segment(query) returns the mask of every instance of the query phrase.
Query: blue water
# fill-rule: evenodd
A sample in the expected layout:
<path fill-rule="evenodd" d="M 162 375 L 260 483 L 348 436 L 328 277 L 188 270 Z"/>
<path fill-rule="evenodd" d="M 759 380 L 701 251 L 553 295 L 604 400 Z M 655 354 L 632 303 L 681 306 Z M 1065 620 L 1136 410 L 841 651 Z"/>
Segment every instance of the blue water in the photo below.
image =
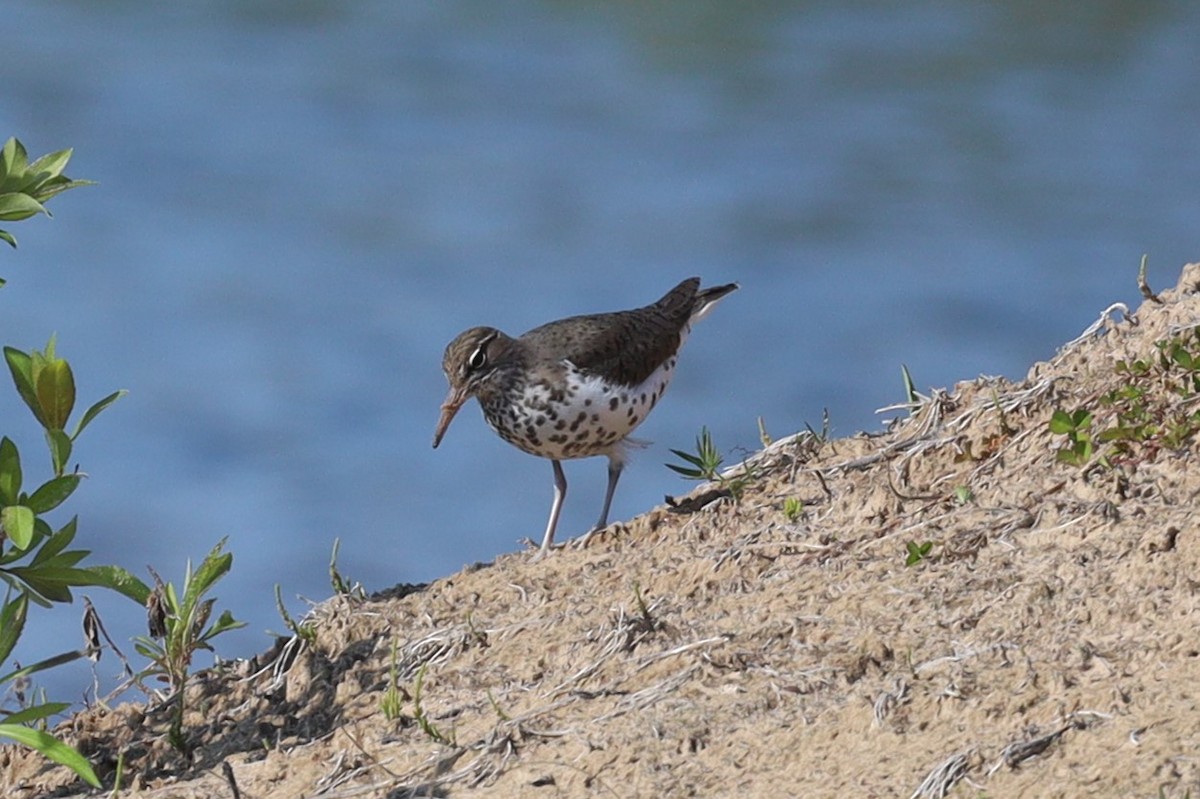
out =
<path fill-rule="evenodd" d="M 902 399 L 901 362 L 923 388 L 994 373 L 1018 378 L 1117 300 L 1134 303 L 1137 261 L 1149 253 L 1151 283 L 1163 289 L 1199 251 L 1200 204 L 1200 5 L 1182 2 L 1010 3 L 541 3 L 535 2 L 73 3 L 5 2 L 0 135 L 18 134 L 34 154 L 73 145 L 72 175 L 100 181 L 52 201 L 55 217 L 12 225 L 21 249 L 0 254 L 2 343 L 40 347 L 52 332 L 74 366 L 83 404 L 120 387 L 132 392 L 84 433 L 74 456 L 91 476 L 57 518 L 80 514 L 80 543 L 143 576 L 148 563 L 172 581 L 225 535 L 236 562 L 216 595 L 250 626 L 220 642 L 224 657 L 252 655 L 280 628 L 271 588 L 280 583 L 293 613 L 328 595 L 327 561 L 334 538 L 341 538 L 340 570 L 369 589 L 436 578 L 540 536 L 551 497 L 551 467 L 500 442 L 468 406 L 436 452 L 429 445 L 445 385 L 439 362 L 444 344 L 465 327 L 489 323 L 516 334 L 557 316 L 643 305 L 686 276 L 743 283 L 694 333 L 667 398 L 638 433 L 656 443 L 632 463 L 615 499 L 613 519 L 629 518 L 690 487 L 661 465 L 705 424 L 732 459 L 758 445 L 757 416 L 779 437 L 830 415 L 835 435 L 881 426 L 873 410 Z M 605 462 L 568 463 L 569 493 L 559 536 L 586 530 L 602 501 Z M 78 607 L 36 613 L 17 652 L 23 663 L 78 645 Z M 40 435 L 11 390 L 0 388 L 0 430 L 21 444 L 30 480 L 45 477 Z M 119 644 L 142 629 L 137 607 L 90 590 Z M 85 665 L 41 678 L 55 698 L 78 699 L 92 682 Z M 106 686 L 119 669 L 106 658 L 96 671 Z"/>

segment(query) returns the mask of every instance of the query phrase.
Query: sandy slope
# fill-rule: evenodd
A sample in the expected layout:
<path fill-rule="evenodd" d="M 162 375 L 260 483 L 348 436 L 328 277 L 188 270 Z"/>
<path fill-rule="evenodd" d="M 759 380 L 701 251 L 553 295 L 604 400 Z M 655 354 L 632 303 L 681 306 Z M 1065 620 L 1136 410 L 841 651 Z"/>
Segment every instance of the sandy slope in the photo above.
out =
<path fill-rule="evenodd" d="M 189 766 L 165 747 L 163 714 L 132 706 L 80 713 L 59 729 L 90 755 L 109 785 L 117 751 L 126 752 L 126 797 L 232 797 L 226 765 L 244 797 L 677 797 L 966 797 L 1200 797 L 1200 636 L 1197 632 L 1200 538 L 1193 512 L 1200 485 L 1193 440 L 1174 450 L 1154 437 L 1105 462 L 1076 467 L 1055 461 L 1064 439 L 1047 428 L 1053 409 L 1085 407 L 1113 416 L 1099 398 L 1131 380 L 1113 367 L 1118 359 L 1157 358 L 1156 343 L 1200 324 L 1200 265 L 1191 265 L 1163 304 L 1145 302 L 1132 322 L 1119 314 L 1017 383 L 985 378 L 939 392 L 887 434 L 821 442 L 806 433 L 776 442 L 751 459 L 753 476 L 738 503 L 726 498 L 682 514 L 658 508 L 597 538 L 587 550 L 568 548 L 539 563 L 520 552 L 392 598 L 332 599 L 313 612 L 317 639 L 202 678 L 191 700 L 195 762 Z M 0 749 L 0 794 L 14 798 L 74 795 L 81 787 L 68 773 L 10 748 Z M 1195 412 L 1200 402 L 1171 392 L 1164 381 L 1147 380 L 1149 406 L 1170 417 Z M 389 721 L 381 710 L 395 648 L 402 716 Z M 905 566 L 907 543 L 933 543 L 925 561 Z M 788 497 L 803 500 L 803 514 L 791 521 L 782 510 Z M 419 713 L 412 695 L 423 668 Z"/>

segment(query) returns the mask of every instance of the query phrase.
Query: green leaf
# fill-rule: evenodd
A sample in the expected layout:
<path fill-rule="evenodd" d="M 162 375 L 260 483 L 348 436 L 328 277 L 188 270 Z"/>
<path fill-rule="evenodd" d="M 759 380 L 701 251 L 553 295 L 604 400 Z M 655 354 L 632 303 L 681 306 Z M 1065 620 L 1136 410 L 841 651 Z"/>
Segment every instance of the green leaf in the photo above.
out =
<path fill-rule="evenodd" d="M 17 242 L 14 236 L 7 231 L 0 229 L 0 239 L 8 243 L 14 250 L 17 246 Z M 3 286 L 3 281 L 0 281 L 0 286 Z"/>
<path fill-rule="evenodd" d="M 46 733 L 16 724 L 0 724 L 0 736 L 5 736 L 39 752 L 47 758 L 70 768 L 82 779 L 94 788 L 100 788 L 101 784 L 89 763 L 79 752 Z"/>
<path fill-rule="evenodd" d="M 29 166 L 28 172 L 37 176 L 39 184 L 47 180 L 61 176 L 73 153 L 73 149 L 69 148 L 41 156 Z"/>
<path fill-rule="evenodd" d="M 34 384 L 33 371 L 33 360 L 30 355 L 14 348 L 5 346 L 4 353 L 15 385 L 21 397 L 43 427 L 49 427 L 41 413 L 40 406 Z"/>
<path fill-rule="evenodd" d="M 0 180 L 6 183 L 11 176 L 22 176 L 28 167 L 27 153 L 20 141 L 13 137 L 6 141 L 0 153 Z"/>
<path fill-rule="evenodd" d="M 903 380 L 906 402 L 911 405 L 919 404 L 920 398 L 914 384 L 909 371 L 906 365 L 902 363 L 902 380 Z"/>
<path fill-rule="evenodd" d="M 71 566 L 59 565 L 53 558 L 50 562 L 35 566 L 11 567 L 8 573 L 17 577 L 51 601 L 71 602 L 70 588 L 95 584 L 95 578 L 87 568 L 78 568 Z"/>
<path fill-rule="evenodd" d="M 14 567 L 9 570 L 9 574 L 23 581 L 28 589 L 38 596 L 31 597 L 36 601 L 39 597 L 47 603 L 69 603 L 74 600 L 70 588 L 80 584 L 73 574 L 81 569 L 55 567 L 51 564 L 37 567 Z"/>
<path fill-rule="evenodd" d="M 26 619 L 28 604 L 28 599 L 26 595 L 22 594 L 15 599 L 6 603 L 0 610 L 0 664 L 5 661 L 13 649 L 23 630 Z"/>
<path fill-rule="evenodd" d="M 130 574 L 114 566 L 77 567 L 66 565 L 74 556 L 68 553 L 61 556 L 57 560 L 35 566 L 11 568 L 8 573 L 23 581 L 42 596 L 53 602 L 71 602 L 70 588 L 97 585 L 116 590 L 135 600 L 149 595 L 149 589 Z"/>
<path fill-rule="evenodd" d="M 114 392 L 91 406 L 84 414 L 71 437 L 73 440 L 77 438 L 85 427 L 100 413 L 119 399 L 127 394 L 127 390 L 122 389 Z"/>
<path fill-rule="evenodd" d="M 222 538 L 206 557 L 194 574 L 186 583 L 182 610 L 186 612 L 196 605 L 200 597 L 204 594 L 231 568 L 233 557 L 231 553 L 222 553 L 221 551 L 227 539 Z"/>
<path fill-rule="evenodd" d="M 23 551 L 28 548 L 33 539 L 35 514 L 30 508 L 22 505 L 9 505 L 0 510 L 0 523 L 15 547 Z"/>
<path fill-rule="evenodd" d="M 77 524 L 77 517 L 74 517 L 58 531 L 52 534 L 40 548 L 30 565 L 36 566 L 53 558 L 68 546 L 73 540 L 76 534 Z"/>
<path fill-rule="evenodd" d="M 38 721 L 64 711 L 70 707 L 70 703 L 62 702 L 50 702 L 39 705 L 28 707 L 4 716 L 4 722 L 12 724 L 28 724 L 34 721 Z"/>
<path fill-rule="evenodd" d="M 74 567 L 82 560 L 91 553 L 86 550 L 69 550 L 55 556 L 43 559 L 38 564 L 30 564 L 48 568 L 70 568 Z"/>
<path fill-rule="evenodd" d="M 6 506 L 14 505 L 18 502 L 23 478 L 20 463 L 19 453 L 15 444 L 9 438 L 5 437 L 0 440 L 0 505 Z"/>
<path fill-rule="evenodd" d="M 18 669 L 0 677 L 1 684 L 35 673 L 51 669 L 79 659 L 88 657 L 89 653 L 83 649 L 59 654 Z"/>
<path fill-rule="evenodd" d="M 242 628 L 246 626 L 247 622 L 235 620 L 230 611 L 226 609 L 208 631 L 204 633 L 202 640 L 206 641 L 225 631 Z"/>
<path fill-rule="evenodd" d="M 1060 409 L 1056 409 L 1053 414 L 1049 424 L 1049 428 L 1053 433 L 1060 434 L 1066 434 L 1071 432 L 1076 428 L 1070 416 L 1064 411 Z"/>
<path fill-rule="evenodd" d="M 680 450 L 671 449 L 670 452 L 683 460 L 688 462 L 697 467 L 701 467 L 704 465 L 704 461 L 700 456 L 691 454 Z"/>
<path fill-rule="evenodd" d="M 48 427 L 61 431 L 66 425 L 75 403 L 75 386 L 72 372 L 67 361 L 60 358 L 53 358 L 45 363 L 42 369 L 37 372 L 35 379 L 35 386 L 39 403 Z"/>
<path fill-rule="evenodd" d="M 1095 439 L 1100 442 L 1106 442 L 1120 440 L 1139 440 L 1138 428 L 1134 428 L 1122 426 L 1116 426 L 1100 432 Z"/>
<path fill-rule="evenodd" d="M 25 504 L 37 514 L 45 513 L 55 508 L 68 498 L 75 490 L 81 481 L 81 475 L 73 474 L 54 478 L 39 487 L 28 499 Z"/>
<path fill-rule="evenodd" d="M 56 475 L 62 476 L 67 468 L 73 448 L 72 440 L 63 430 L 59 429 L 46 428 L 44 432 L 48 448 L 50 452 L 53 470 Z"/>
<path fill-rule="evenodd" d="M 160 660 L 165 657 L 165 653 L 161 645 L 151 639 L 144 636 L 138 636 L 133 639 L 134 647 L 137 652 L 148 659 L 154 661 Z"/>
<path fill-rule="evenodd" d="M 693 463 L 697 462 L 689 454 L 683 451 L 671 449 L 670 452 L 678 458 L 687 462 Z"/>
<path fill-rule="evenodd" d="M 918 545 L 916 542 L 910 541 L 906 543 L 907 555 L 905 562 L 905 566 L 910 566 L 924 559 L 932 549 L 933 543 L 931 540 Z"/>
<path fill-rule="evenodd" d="M 36 192 L 38 199 L 44 203 L 53 197 L 65 191 L 76 188 L 86 186 L 95 185 L 95 181 L 85 180 L 69 179 L 64 176 L 60 176 L 48 180 L 39 186 Z"/>
<path fill-rule="evenodd" d="M 152 590 L 145 583 L 129 572 L 121 567 L 109 565 L 101 565 L 80 568 L 76 570 L 85 574 L 76 585 L 94 585 L 110 589 L 122 594 L 141 605 L 145 604 Z"/>
<path fill-rule="evenodd" d="M 1070 465 L 1080 465 L 1083 461 L 1079 455 L 1070 449 L 1059 449 L 1056 454 L 1056 462 L 1063 463 Z"/>
<path fill-rule="evenodd" d="M 0 193 L 0 221 L 20 221 L 42 213 L 49 215 L 49 213 L 42 203 L 30 196 L 21 192 Z"/>

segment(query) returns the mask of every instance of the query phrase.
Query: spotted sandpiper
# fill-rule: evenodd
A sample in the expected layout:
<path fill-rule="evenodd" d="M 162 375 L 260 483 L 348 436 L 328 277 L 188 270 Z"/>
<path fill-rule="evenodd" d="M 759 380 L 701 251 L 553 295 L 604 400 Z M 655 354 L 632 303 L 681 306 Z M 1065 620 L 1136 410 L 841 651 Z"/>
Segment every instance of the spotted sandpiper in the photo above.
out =
<path fill-rule="evenodd" d="M 655 303 L 632 310 L 571 317 L 541 325 L 515 339 L 492 327 L 474 327 L 458 335 L 446 348 L 442 366 L 450 385 L 434 435 L 433 445 L 436 449 L 456 413 L 471 395 L 479 400 L 486 422 L 506 441 L 528 453 L 552 460 L 555 493 L 539 556 L 550 550 L 567 487 L 561 460 L 604 455 L 609 458 L 607 490 L 600 517 L 581 543 L 606 526 L 611 503 L 629 448 L 644 443 L 628 437 L 656 405 L 673 376 L 679 351 L 693 324 L 703 318 L 722 297 L 738 288 L 736 282 L 701 290 L 699 277 L 683 281 Z"/>

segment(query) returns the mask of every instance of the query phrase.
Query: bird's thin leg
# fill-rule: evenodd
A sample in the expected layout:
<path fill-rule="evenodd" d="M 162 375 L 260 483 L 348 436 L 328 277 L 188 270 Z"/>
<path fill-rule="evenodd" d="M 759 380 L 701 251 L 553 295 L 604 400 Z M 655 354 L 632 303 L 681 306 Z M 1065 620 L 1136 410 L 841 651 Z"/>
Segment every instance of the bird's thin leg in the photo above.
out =
<path fill-rule="evenodd" d="M 606 527 L 611 504 L 619 478 L 623 468 L 623 462 L 610 457 L 608 468 L 608 481 L 605 499 L 603 505 L 599 519 L 592 529 L 587 532 L 579 542 L 579 547 L 586 547 L 592 535 Z"/>
<path fill-rule="evenodd" d="M 547 526 L 538 556 L 544 555 L 551 547 L 567 488 L 567 482 L 559 460 L 551 460 L 554 472 L 555 493 Z"/>

